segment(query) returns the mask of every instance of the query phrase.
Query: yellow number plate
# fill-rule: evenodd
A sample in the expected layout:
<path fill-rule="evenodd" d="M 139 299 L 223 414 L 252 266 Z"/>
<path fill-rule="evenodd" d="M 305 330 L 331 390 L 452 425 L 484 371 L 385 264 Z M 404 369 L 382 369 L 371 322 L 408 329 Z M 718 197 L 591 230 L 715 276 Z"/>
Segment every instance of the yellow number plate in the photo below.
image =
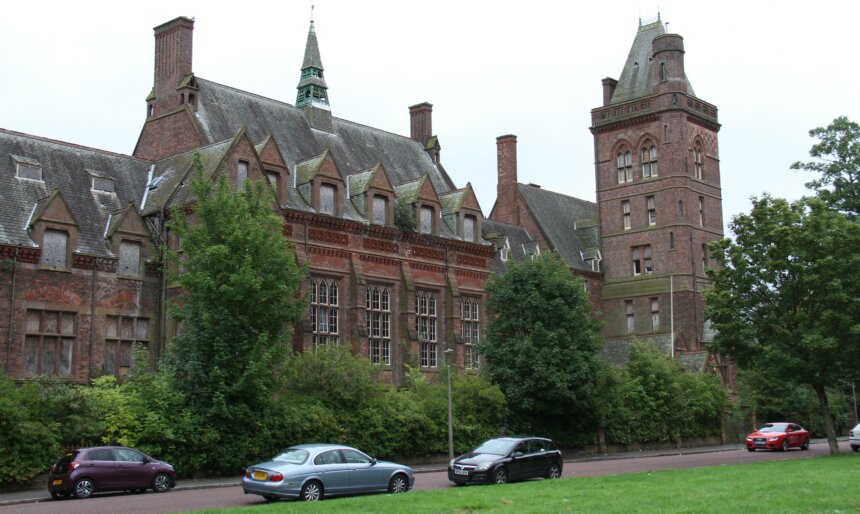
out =
<path fill-rule="evenodd" d="M 57 485 L 61 485 L 63 482 L 63 480 L 61 479 L 55 479 L 57 480 L 53 480 L 52 485 L 57 486 Z"/>
<path fill-rule="evenodd" d="M 268 478 L 268 474 L 266 472 L 258 471 L 254 471 L 252 474 L 252 478 L 256 480 L 265 480 Z"/>

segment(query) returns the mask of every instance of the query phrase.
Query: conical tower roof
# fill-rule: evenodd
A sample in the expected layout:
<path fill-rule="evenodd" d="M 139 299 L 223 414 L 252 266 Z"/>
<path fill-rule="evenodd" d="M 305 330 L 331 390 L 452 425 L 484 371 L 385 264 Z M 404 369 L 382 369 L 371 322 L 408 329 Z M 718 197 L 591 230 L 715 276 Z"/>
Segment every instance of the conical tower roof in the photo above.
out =
<path fill-rule="evenodd" d="M 302 69 L 310 68 L 312 67 L 320 70 L 324 69 L 321 61 L 318 43 L 313 22 L 311 20 L 309 32 L 307 38 L 306 47 L 302 67 Z"/>

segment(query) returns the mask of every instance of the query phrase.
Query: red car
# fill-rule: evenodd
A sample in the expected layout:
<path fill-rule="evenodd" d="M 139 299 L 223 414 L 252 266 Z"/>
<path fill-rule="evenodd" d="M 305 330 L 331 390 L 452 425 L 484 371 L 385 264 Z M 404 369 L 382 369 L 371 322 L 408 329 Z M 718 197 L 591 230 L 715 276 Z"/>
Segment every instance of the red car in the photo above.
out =
<path fill-rule="evenodd" d="M 799 448 L 803 450 L 808 450 L 810 442 L 810 436 L 808 431 L 796 424 L 784 422 L 777 423 L 767 423 L 746 437 L 746 442 L 747 450 L 752 452 L 758 449 L 766 449 L 786 451 L 790 448 Z"/>

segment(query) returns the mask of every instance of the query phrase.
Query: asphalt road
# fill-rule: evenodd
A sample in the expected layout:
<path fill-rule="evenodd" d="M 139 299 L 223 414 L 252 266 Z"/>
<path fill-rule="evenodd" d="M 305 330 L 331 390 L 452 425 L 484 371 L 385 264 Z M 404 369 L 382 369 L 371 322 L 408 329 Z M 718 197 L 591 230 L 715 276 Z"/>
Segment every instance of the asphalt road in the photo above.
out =
<path fill-rule="evenodd" d="M 162 494 L 150 492 L 143 494 L 110 494 L 98 495 L 86 500 L 49 501 L 5 506 L 0 507 L 0 514 L 50 514 L 112 514 L 116 513 L 133 514 L 156 514 L 248 506 L 265 503 L 261 497 L 254 495 L 244 495 L 240 486 L 218 488 L 175 490 Z M 670 469 L 678 469 L 764 461 L 809 458 L 829 454 L 829 449 L 826 442 L 812 443 L 809 451 L 793 449 L 788 452 L 757 451 L 752 453 L 743 449 L 702 453 L 690 453 L 654 456 L 628 455 L 624 457 L 602 458 L 565 462 L 563 478 L 597 476 Z M 415 490 L 428 490 L 452 487 L 445 472 L 416 473 Z M 840 450 L 848 453 L 852 451 L 844 440 L 840 445 Z"/>

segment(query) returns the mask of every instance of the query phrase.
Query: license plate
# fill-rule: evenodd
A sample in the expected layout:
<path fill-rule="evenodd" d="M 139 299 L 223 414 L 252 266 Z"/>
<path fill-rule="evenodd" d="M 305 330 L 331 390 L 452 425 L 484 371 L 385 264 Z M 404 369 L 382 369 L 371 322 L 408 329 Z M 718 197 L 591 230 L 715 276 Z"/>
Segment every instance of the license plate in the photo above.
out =
<path fill-rule="evenodd" d="M 254 471 L 252 474 L 252 478 L 256 480 L 265 480 L 268 478 L 268 474 L 266 472 L 260 471 Z"/>
<path fill-rule="evenodd" d="M 469 473 L 469 471 L 462 469 L 454 469 L 453 472 L 456 475 L 468 475 Z"/>
<path fill-rule="evenodd" d="M 61 479 L 55 479 L 54 481 L 53 479 L 52 485 L 57 486 L 62 484 L 63 482 L 63 480 Z"/>

